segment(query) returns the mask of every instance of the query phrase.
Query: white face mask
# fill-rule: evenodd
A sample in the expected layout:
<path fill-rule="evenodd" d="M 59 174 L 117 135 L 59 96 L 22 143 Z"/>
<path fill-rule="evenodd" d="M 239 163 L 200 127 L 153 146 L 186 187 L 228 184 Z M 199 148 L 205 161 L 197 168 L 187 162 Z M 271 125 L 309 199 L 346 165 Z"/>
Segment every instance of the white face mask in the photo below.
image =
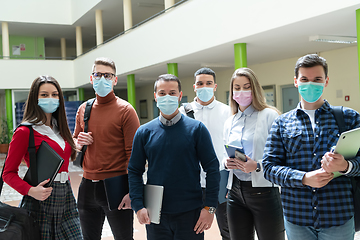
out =
<path fill-rule="evenodd" d="M 208 102 L 214 95 L 214 88 L 207 87 L 203 87 L 201 88 L 196 88 L 196 94 L 199 99 L 203 102 Z"/>
<path fill-rule="evenodd" d="M 171 95 L 159 96 L 157 94 L 157 106 L 163 114 L 168 115 L 170 115 L 174 113 L 178 107 L 179 101 L 179 100 L 178 96 L 169 96 Z"/>

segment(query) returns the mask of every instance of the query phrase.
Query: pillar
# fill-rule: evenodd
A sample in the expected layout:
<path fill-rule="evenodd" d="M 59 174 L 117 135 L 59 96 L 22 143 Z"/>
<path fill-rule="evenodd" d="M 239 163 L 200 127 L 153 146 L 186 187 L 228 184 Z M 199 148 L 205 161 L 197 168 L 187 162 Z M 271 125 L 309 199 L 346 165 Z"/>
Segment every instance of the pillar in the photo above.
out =
<path fill-rule="evenodd" d="M 85 99 L 84 88 L 79 88 L 78 91 L 78 95 L 79 101 L 84 101 Z"/>
<path fill-rule="evenodd" d="M 359 84 L 360 82 L 360 9 L 357 9 L 356 12 L 356 21 L 357 37 L 357 42 L 358 58 L 358 63 L 359 79 Z"/>
<path fill-rule="evenodd" d="M 9 37 L 9 35 L 8 22 L 2 22 L 2 43 L 3 59 L 9 59 L 10 57 Z"/>
<path fill-rule="evenodd" d="M 66 60 L 66 40 L 65 38 L 61 38 L 61 54 L 62 60 Z"/>
<path fill-rule="evenodd" d="M 128 30 L 129 29 L 133 26 L 132 19 L 132 13 L 131 0 L 123 0 L 123 5 L 124 23 L 124 31 Z"/>
<path fill-rule="evenodd" d="M 8 127 L 9 133 L 9 138 L 10 140 L 12 136 L 13 124 L 13 111 L 12 97 L 12 93 L 11 89 L 5 89 L 5 101 L 6 115 L 6 119 Z"/>
<path fill-rule="evenodd" d="M 170 74 L 174 75 L 178 77 L 178 64 L 176 63 L 168 63 L 167 66 L 168 70 L 168 74 Z"/>
<path fill-rule="evenodd" d="M 239 68 L 246 67 L 247 67 L 247 58 L 246 43 L 236 43 L 238 44 L 234 44 L 234 56 L 235 70 Z"/>
<path fill-rule="evenodd" d="M 76 48 L 77 56 L 79 56 L 83 53 L 82 38 L 82 33 L 81 26 L 76 26 Z"/>
<path fill-rule="evenodd" d="M 135 75 L 133 74 L 129 74 L 131 75 L 127 75 L 127 89 L 128 101 L 133 107 L 136 111 L 136 99 L 135 82 Z"/>
<path fill-rule="evenodd" d="M 175 4 L 175 0 L 164 0 L 165 9 L 167 9 L 171 7 Z"/>
<path fill-rule="evenodd" d="M 99 45 L 103 43 L 103 31 L 102 14 L 102 10 L 96 10 L 96 41 L 97 45 Z"/>

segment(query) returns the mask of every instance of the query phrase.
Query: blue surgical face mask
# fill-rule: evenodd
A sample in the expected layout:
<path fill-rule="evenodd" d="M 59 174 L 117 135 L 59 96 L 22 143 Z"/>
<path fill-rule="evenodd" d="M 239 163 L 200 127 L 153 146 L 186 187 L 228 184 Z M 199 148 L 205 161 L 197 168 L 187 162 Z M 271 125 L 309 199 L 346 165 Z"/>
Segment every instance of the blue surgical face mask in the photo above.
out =
<path fill-rule="evenodd" d="M 110 80 L 106 80 L 103 76 L 98 80 L 93 79 L 93 88 L 97 94 L 101 97 L 104 97 L 108 95 L 112 90 L 112 81 Z"/>
<path fill-rule="evenodd" d="M 39 98 L 38 100 L 38 104 L 42 110 L 46 113 L 52 113 L 56 111 L 59 106 L 59 99 L 51 98 Z"/>
<path fill-rule="evenodd" d="M 196 88 L 196 92 L 197 98 L 198 98 L 203 102 L 208 102 L 214 95 L 214 88 L 206 87 L 202 87 L 204 88 Z"/>
<path fill-rule="evenodd" d="M 298 90 L 300 94 L 305 101 L 309 103 L 313 103 L 319 100 L 323 93 L 323 88 L 324 90 L 325 83 L 321 83 L 307 82 L 303 83 L 298 80 Z"/>
<path fill-rule="evenodd" d="M 157 106 L 163 114 L 168 115 L 170 115 L 174 113 L 178 107 L 179 101 L 179 100 L 178 96 L 173 96 L 168 95 L 164 96 L 157 96 Z"/>

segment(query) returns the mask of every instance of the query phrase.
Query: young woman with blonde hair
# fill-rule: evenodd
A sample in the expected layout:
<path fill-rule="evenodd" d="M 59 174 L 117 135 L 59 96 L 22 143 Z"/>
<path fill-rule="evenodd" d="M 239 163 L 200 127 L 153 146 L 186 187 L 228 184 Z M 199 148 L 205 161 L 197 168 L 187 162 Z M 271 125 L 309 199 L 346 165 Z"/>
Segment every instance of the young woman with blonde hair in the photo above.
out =
<path fill-rule="evenodd" d="M 225 144 L 231 145 L 242 148 L 246 157 L 246 162 L 235 158 L 227 158 L 224 165 L 230 170 L 228 186 L 229 190 L 227 210 L 230 235 L 231 239 L 253 240 L 255 229 L 259 240 L 284 240 L 284 229 L 282 209 L 280 198 L 279 189 L 264 178 L 261 163 L 267 137 L 273 122 L 280 112 L 274 107 L 267 105 L 265 97 L 262 88 L 254 72 L 248 68 L 239 68 L 233 74 L 231 79 L 229 99 L 232 116 L 225 121 L 224 132 L 224 140 Z"/>

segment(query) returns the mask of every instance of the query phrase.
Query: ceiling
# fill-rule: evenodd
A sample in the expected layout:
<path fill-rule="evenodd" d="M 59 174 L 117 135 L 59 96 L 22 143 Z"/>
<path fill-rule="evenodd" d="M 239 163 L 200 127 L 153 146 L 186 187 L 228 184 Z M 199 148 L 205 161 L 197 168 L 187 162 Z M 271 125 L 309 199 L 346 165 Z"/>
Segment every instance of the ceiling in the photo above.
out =
<path fill-rule="evenodd" d="M 351 36 L 356 38 L 356 22 L 355 11 L 360 5 L 343 9 L 303 21 L 297 22 L 241 39 L 223 44 L 201 51 L 175 59 L 169 61 L 178 63 L 180 78 L 192 76 L 197 69 L 203 66 L 208 66 L 216 71 L 220 71 L 234 68 L 233 51 L 234 44 L 240 42 L 247 42 L 248 65 L 258 64 L 278 60 L 296 57 L 309 53 L 327 51 L 356 45 L 329 43 L 309 42 L 309 36 L 316 35 Z M 82 26 L 83 46 L 86 49 L 90 49 L 96 46 L 95 25 L 95 10 L 102 9 L 104 41 L 115 36 L 124 31 L 123 14 L 123 10 L 122 1 L 116 0 L 102 0 L 101 2 L 79 19 L 72 25 L 62 25 L 23 23 L 19 23 L 9 22 L 9 30 L 11 35 L 40 36 L 44 36 L 46 47 L 60 47 L 60 38 L 66 38 L 67 47 L 71 47 L 75 48 L 75 26 Z M 164 0 L 131 0 L 132 6 L 133 25 L 138 24 L 148 18 L 160 12 L 164 9 Z M 161 64 L 137 70 L 134 72 L 137 87 L 152 82 L 161 74 L 167 71 L 166 64 Z M 118 88 L 126 88 L 126 76 L 119 75 L 119 81 Z M 181 0 L 175 0 L 175 3 L 181 3 Z"/>

